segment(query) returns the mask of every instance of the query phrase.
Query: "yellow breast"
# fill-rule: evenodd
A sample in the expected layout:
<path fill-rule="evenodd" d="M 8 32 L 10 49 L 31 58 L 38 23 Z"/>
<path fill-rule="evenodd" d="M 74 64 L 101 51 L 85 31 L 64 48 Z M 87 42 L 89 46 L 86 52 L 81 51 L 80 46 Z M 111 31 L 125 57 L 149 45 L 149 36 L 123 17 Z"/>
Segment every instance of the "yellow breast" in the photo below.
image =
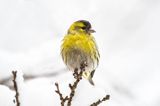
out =
<path fill-rule="evenodd" d="M 84 34 L 76 35 L 72 35 L 68 34 L 70 35 L 66 35 L 63 40 L 63 43 L 61 47 L 64 51 L 64 52 L 69 50 L 67 49 L 71 49 L 74 48 L 79 49 L 85 52 L 90 54 L 91 53 L 96 52 L 96 48 L 97 50 L 96 45 L 94 39 L 92 35 L 82 35 Z"/>
<path fill-rule="evenodd" d="M 91 35 L 81 34 L 73 35 L 69 34 L 65 36 L 63 40 L 63 42 L 61 46 L 61 54 L 63 59 L 66 64 L 67 62 L 67 58 L 69 58 L 71 57 L 67 57 L 66 53 L 67 54 L 70 53 L 71 50 L 79 50 L 81 51 L 90 57 L 94 63 L 94 66 L 97 67 L 99 62 L 99 57 L 100 57 L 97 46 L 95 42 L 94 37 Z"/>

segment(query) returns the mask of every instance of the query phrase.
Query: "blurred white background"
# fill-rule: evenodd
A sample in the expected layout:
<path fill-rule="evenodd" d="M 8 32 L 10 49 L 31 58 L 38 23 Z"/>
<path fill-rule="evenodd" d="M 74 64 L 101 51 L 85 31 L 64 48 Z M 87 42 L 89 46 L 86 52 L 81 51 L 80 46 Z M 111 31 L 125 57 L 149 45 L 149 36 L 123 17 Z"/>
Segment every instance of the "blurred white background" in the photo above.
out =
<path fill-rule="evenodd" d="M 0 81 L 1 81 L 11 76 L 11 71 L 14 70 L 22 71 L 26 75 L 42 75 L 52 73 L 59 73 L 52 77 L 40 77 L 33 80 L 25 81 L 25 89 L 22 104 L 26 106 L 49 106 L 53 105 L 58 106 L 59 100 L 58 95 L 54 94 L 54 82 L 58 81 L 62 86 L 63 92 L 68 87 L 67 83 L 72 82 L 71 73 L 67 72 L 60 56 L 60 45 L 62 40 L 70 25 L 75 21 L 82 19 L 90 21 L 93 27 L 96 31 L 95 36 L 99 49 L 101 55 L 100 64 L 95 74 L 94 79 L 96 86 L 92 88 L 85 79 L 82 83 L 76 94 L 80 96 L 75 98 L 75 105 L 80 106 L 84 106 L 89 103 L 91 103 L 106 94 L 111 94 L 111 99 L 101 106 L 160 106 L 160 55 L 160 0 L 0 0 Z M 3 95 L 0 98 L 0 106 L 13 106 L 11 98 L 14 96 L 13 92 L 5 86 L 0 85 L 0 95 L 3 91 Z"/>

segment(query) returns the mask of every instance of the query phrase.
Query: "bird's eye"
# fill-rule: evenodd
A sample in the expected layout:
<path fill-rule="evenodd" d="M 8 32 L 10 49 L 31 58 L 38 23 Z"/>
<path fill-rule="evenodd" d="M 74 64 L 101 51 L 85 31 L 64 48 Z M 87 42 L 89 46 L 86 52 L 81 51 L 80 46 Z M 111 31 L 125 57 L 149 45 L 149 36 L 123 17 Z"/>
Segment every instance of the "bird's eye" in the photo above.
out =
<path fill-rule="evenodd" d="M 85 28 L 87 27 L 82 27 L 83 30 L 87 29 Z"/>

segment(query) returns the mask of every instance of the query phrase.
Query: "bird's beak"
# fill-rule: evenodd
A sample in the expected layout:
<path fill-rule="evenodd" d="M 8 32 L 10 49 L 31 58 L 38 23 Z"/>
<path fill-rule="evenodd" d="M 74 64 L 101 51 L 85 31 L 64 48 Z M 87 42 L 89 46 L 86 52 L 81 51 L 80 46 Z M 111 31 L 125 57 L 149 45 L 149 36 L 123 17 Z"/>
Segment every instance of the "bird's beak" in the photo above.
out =
<path fill-rule="evenodd" d="M 92 29 L 90 29 L 89 28 L 88 33 L 95 33 L 96 31 Z"/>

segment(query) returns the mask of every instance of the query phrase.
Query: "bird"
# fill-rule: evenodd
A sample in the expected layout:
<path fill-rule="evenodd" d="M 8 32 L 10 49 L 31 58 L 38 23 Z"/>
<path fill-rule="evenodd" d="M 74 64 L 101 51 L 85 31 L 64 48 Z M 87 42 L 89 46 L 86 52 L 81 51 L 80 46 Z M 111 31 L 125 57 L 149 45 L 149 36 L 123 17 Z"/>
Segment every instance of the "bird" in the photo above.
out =
<path fill-rule="evenodd" d="M 77 68 L 79 71 L 81 66 L 80 66 L 84 61 L 86 65 L 85 69 L 82 74 L 82 77 L 88 80 L 91 85 L 94 85 L 94 83 L 92 79 L 94 75 L 96 69 L 99 64 L 99 60 L 100 56 L 97 44 L 96 43 L 94 36 L 91 34 L 95 32 L 95 30 L 93 30 L 91 25 L 89 21 L 85 20 L 80 20 L 73 22 L 69 28 L 62 41 L 61 48 L 61 55 L 62 59 L 69 70 L 73 71 Z"/>

